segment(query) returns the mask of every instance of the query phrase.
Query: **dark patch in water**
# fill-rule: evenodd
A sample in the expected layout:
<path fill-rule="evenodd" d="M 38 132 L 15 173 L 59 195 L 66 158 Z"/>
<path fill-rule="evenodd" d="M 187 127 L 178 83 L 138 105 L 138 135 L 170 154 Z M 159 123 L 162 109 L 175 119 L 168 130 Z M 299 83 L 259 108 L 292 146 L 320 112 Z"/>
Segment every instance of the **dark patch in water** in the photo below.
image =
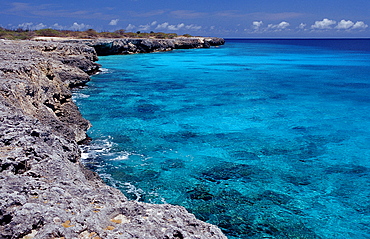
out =
<path fill-rule="evenodd" d="M 270 96 L 269 99 L 282 100 L 283 100 L 287 99 L 287 95 L 283 94 L 277 94 Z"/>
<path fill-rule="evenodd" d="M 304 126 L 296 126 L 292 128 L 294 130 L 298 132 L 300 132 L 304 133 L 308 131 L 308 128 Z"/>
<path fill-rule="evenodd" d="M 161 163 L 161 169 L 162 169 L 166 171 L 173 169 L 180 168 L 184 168 L 184 162 L 180 159 L 167 159 L 167 160 Z"/>
<path fill-rule="evenodd" d="M 277 205 L 287 204 L 292 198 L 290 196 L 272 191 L 271 190 L 267 190 L 265 191 L 257 197 L 257 200 L 261 201 L 263 200 L 267 200 Z"/>
<path fill-rule="evenodd" d="M 325 151 L 324 150 L 322 147 L 323 146 L 319 146 L 315 143 L 313 142 L 309 142 L 305 144 L 300 148 L 300 150 L 299 157 L 302 159 L 307 159 L 315 157 L 317 157 L 320 155 L 324 154 Z"/>
<path fill-rule="evenodd" d="M 208 170 L 201 173 L 202 177 L 209 181 L 213 182 L 216 181 L 234 179 L 243 179 L 249 181 L 251 180 L 251 176 L 255 173 L 255 167 L 253 166 L 248 165 L 244 164 L 237 164 L 225 162 L 226 163 L 220 163 L 216 166 L 213 167 Z"/>
<path fill-rule="evenodd" d="M 156 106 L 158 105 L 148 104 L 142 104 L 138 106 L 137 107 L 137 111 L 141 113 L 146 113 L 148 114 L 155 113 L 155 112 L 160 110 L 160 107 Z"/>
<path fill-rule="evenodd" d="M 186 88 L 186 85 L 184 84 L 180 84 L 176 82 L 170 81 L 166 82 L 159 82 L 154 85 L 152 85 L 152 88 L 162 92 L 164 91 L 173 90 L 182 89 Z"/>
<path fill-rule="evenodd" d="M 260 151 L 263 155 L 267 156 L 280 155 L 284 155 L 289 154 L 290 150 L 289 149 L 275 148 L 265 148 Z"/>
<path fill-rule="evenodd" d="M 251 152 L 245 151 L 237 151 L 233 152 L 231 156 L 236 159 L 241 160 L 258 160 L 259 158 L 256 154 Z"/>
<path fill-rule="evenodd" d="M 113 141 L 113 142 L 121 144 L 124 143 L 128 143 L 132 142 L 132 141 L 129 136 L 121 134 L 118 134 L 114 136 Z"/>
<path fill-rule="evenodd" d="M 190 131 L 181 131 L 174 134 L 169 134 L 162 137 L 169 142 L 186 142 L 186 141 L 196 137 L 199 136 L 195 133 Z"/>
<path fill-rule="evenodd" d="M 366 83 L 328 83 L 325 85 L 331 86 L 343 88 L 362 89 L 366 89 L 370 88 L 370 84 Z"/>
<path fill-rule="evenodd" d="M 304 186 L 308 185 L 312 183 L 311 181 L 312 179 L 310 177 L 289 175 L 287 175 L 284 178 L 287 182 L 291 183 L 296 186 Z"/>
<path fill-rule="evenodd" d="M 208 201 L 212 199 L 213 199 L 214 195 L 212 195 L 209 191 L 209 189 L 200 185 L 197 186 L 197 187 L 187 192 L 188 196 L 192 199 L 195 200 L 201 200 Z"/>
<path fill-rule="evenodd" d="M 324 172 L 328 174 L 337 174 L 335 173 L 342 174 L 351 174 L 358 175 L 365 174 L 369 172 L 369 168 L 363 166 L 348 164 L 350 165 L 337 165 L 326 168 Z"/>

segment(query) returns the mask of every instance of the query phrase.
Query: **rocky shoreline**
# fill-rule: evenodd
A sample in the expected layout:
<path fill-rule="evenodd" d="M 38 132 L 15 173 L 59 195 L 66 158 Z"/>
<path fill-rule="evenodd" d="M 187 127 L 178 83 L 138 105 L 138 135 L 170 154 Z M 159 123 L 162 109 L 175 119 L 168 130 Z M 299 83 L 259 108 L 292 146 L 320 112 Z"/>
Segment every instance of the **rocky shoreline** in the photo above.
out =
<path fill-rule="evenodd" d="M 191 38 L 186 38 L 164 39 L 153 39 L 149 38 L 145 39 L 135 38 L 106 39 L 65 39 L 65 40 L 58 38 L 40 38 L 37 40 L 42 40 L 55 41 L 67 43 L 81 43 L 93 47 L 96 51 L 99 56 L 107 55 L 124 54 L 148 53 L 155 52 L 166 51 L 170 51 L 176 49 L 185 49 L 204 48 L 208 48 L 212 46 L 216 46 L 223 45 L 225 42 L 223 38 L 209 37 L 195 37 Z"/>
<path fill-rule="evenodd" d="M 83 85 L 90 80 L 89 76 L 99 71 L 96 51 L 101 55 L 164 51 L 180 48 L 195 48 L 221 44 L 224 40 L 203 40 L 206 38 L 197 38 L 185 44 L 186 40 L 169 40 L 131 39 L 131 41 L 119 40 L 107 40 L 58 42 L 12 41 L 0 40 L 0 189 L 0 238 L 147 238 L 226 238 L 217 227 L 198 220 L 182 207 L 165 204 L 159 205 L 130 201 L 118 190 L 104 184 L 97 174 L 87 169 L 81 164 L 78 143 L 86 139 L 86 132 L 91 124 L 82 117 L 77 107 L 72 100 L 71 87 Z"/>

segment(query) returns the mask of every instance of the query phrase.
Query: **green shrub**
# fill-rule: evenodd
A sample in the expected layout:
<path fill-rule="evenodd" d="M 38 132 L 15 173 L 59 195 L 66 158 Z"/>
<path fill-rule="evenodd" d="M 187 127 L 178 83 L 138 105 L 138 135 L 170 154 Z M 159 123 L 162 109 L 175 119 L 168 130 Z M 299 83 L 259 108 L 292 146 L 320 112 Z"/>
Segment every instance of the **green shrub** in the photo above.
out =
<path fill-rule="evenodd" d="M 21 29 L 11 30 L 5 29 L 0 27 L 0 38 L 5 39 L 31 39 L 35 36 L 58 37 L 84 38 L 121 38 L 125 37 L 130 38 L 145 38 L 168 39 L 172 39 L 178 36 L 176 33 L 168 33 L 158 32 L 156 33 L 152 31 L 150 33 L 146 33 L 138 31 L 136 33 L 132 32 L 127 32 L 123 29 L 120 29 L 113 32 L 108 32 L 106 31 L 102 32 L 98 32 L 93 29 L 89 29 L 85 31 L 58 30 L 47 28 L 48 29 L 33 30 L 25 30 Z M 192 37 L 188 34 L 184 34 L 183 37 Z"/>
<path fill-rule="evenodd" d="M 56 37 L 62 36 L 62 33 L 59 31 L 53 29 L 47 28 L 49 29 L 42 29 L 34 31 L 37 36 Z"/>

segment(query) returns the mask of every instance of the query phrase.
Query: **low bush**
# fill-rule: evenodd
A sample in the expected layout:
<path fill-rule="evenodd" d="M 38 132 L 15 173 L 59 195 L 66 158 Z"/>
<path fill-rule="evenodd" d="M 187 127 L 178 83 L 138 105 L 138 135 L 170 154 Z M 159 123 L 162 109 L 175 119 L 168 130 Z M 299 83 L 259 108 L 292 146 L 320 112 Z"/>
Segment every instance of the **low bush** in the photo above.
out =
<path fill-rule="evenodd" d="M 159 32 L 157 33 L 153 32 L 147 33 L 139 31 L 135 33 L 131 32 L 127 32 L 123 29 L 117 30 L 113 32 L 104 31 L 102 32 L 98 32 L 93 29 L 89 29 L 85 31 L 56 30 L 51 28 L 36 30 L 25 30 L 21 29 L 11 30 L 0 27 L 0 39 L 20 40 L 24 40 L 31 39 L 36 36 L 53 37 L 66 37 L 82 39 L 108 38 L 145 38 L 168 39 L 172 39 L 178 36 L 176 33 L 167 33 Z M 181 36 L 184 37 L 192 37 L 188 33 Z"/>

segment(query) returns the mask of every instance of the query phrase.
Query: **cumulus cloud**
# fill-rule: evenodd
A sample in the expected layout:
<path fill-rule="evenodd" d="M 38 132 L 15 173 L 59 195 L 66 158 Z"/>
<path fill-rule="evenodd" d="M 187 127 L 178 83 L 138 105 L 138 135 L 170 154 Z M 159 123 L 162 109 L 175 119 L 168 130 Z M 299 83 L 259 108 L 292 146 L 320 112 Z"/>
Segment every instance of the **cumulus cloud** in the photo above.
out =
<path fill-rule="evenodd" d="M 364 29 L 368 27 L 369 26 L 362 21 L 357 21 L 352 27 L 352 29 Z"/>
<path fill-rule="evenodd" d="M 254 29 L 257 30 L 263 25 L 263 22 L 261 21 L 253 21 L 253 23 L 252 24 Z"/>
<path fill-rule="evenodd" d="M 116 26 L 118 23 L 119 19 L 114 19 L 110 21 L 109 25 Z"/>
<path fill-rule="evenodd" d="M 136 26 L 131 24 L 129 24 L 126 28 L 127 31 L 130 31 L 136 28 Z"/>
<path fill-rule="evenodd" d="M 18 29 L 19 28 L 26 30 L 37 30 L 42 29 L 47 27 L 48 26 L 42 23 L 37 24 L 35 25 L 34 23 L 30 22 L 26 23 L 23 23 L 18 25 Z"/>
<path fill-rule="evenodd" d="M 302 23 L 297 27 L 300 29 L 305 29 L 305 28 L 307 25 L 308 24 Z"/>
<path fill-rule="evenodd" d="M 167 22 L 164 23 L 156 25 L 158 26 L 154 29 L 159 30 L 164 30 L 177 31 L 183 29 L 192 30 L 194 31 L 202 29 L 202 26 L 200 26 L 193 24 L 187 25 L 183 23 L 177 24 L 170 24 Z"/>
<path fill-rule="evenodd" d="M 336 24 L 336 21 L 327 19 L 328 18 L 326 18 L 321 21 L 315 21 L 315 24 L 310 26 L 313 29 L 323 29 L 321 30 L 327 29 L 331 29 L 332 27 L 332 25 Z"/>
<path fill-rule="evenodd" d="M 290 23 L 283 21 L 277 24 L 269 24 L 265 27 L 262 27 L 265 25 L 263 21 L 253 21 L 252 24 L 252 28 L 254 33 L 268 32 L 277 31 L 281 31 L 289 29 Z M 244 31 L 250 31 L 250 29 L 244 29 Z"/>
<path fill-rule="evenodd" d="M 349 21 L 343 20 L 341 20 L 335 28 L 338 29 L 347 29 L 351 28 L 354 24 L 352 21 L 348 20 Z"/>
<path fill-rule="evenodd" d="M 83 23 L 79 24 L 76 22 L 70 27 L 71 30 L 78 31 L 85 30 L 89 28 L 91 28 L 91 26 L 89 25 L 87 25 Z"/>
<path fill-rule="evenodd" d="M 185 27 L 185 24 L 183 23 L 175 25 L 170 25 L 168 26 L 168 30 L 174 31 L 179 30 L 180 30 L 180 29 Z"/>
<path fill-rule="evenodd" d="M 167 22 L 164 23 L 156 25 L 158 26 L 154 29 L 162 30 L 163 29 L 167 29 L 167 28 L 169 25 L 169 23 Z"/>
<path fill-rule="evenodd" d="M 146 25 L 139 25 L 139 26 L 138 30 L 143 31 L 148 31 L 149 30 L 151 26 L 148 24 L 144 24 Z"/>
<path fill-rule="evenodd" d="M 18 25 L 18 28 L 25 29 L 31 29 L 31 26 L 34 24 L 31 22 L 27 23 L 23 23 Z"/>
<path fill-rule="evenodd" d="M 357 21 L 355 24 L 353 21 L 349 20 L 342 20 L 337 23 L 336 21 L 325 18 L 321 21 L 316 21 L 314 25 L 310 25 L 313 30 L 328 30 L 333 29 L 349 31 L 357 29 L 358 30 L 362 30 L 367 28 L 369 26 L 362 21 Z"/>
<path fill-rule="evenodd" d="M 202 29 L 202 26 L 197 26 L 199 25 L 190 24 L 192 25 L 186 25 L 185 28 L 189 30 L 198 30 Z"/>
<path fill-rule="evenodd" d="M 42 29 L 47 27 L 45 24 L 41 23 L 38 24 L 33 28 L 37 30 Z"/>
<path fill-rule="evenodd" d="M 54 29 L 61 30 L 66 29 L 66 27 L 61 25 L 57 23 L 53 24 L 52 27 Z"/>
<path fill-rule="evenodd" d="M 273 24 L 269 24 L 268 27 L 269 29 L 282 30 L 283 30 L 290 26 L 291 25 L 287 22 L 284 21 L 280 23 L 275 25 Z"/>
<path fill-rule="evenodd" d="M 187 30 L 192 31 L 197 31 L 203 28 L 201 26 L 194 24 L 190 24 L 186 25 L 185 23 L 171 24 L 168 22 L 159 23 L 156 21 L 154 21 L 150 23 L 137 26 L 130 24 L 126 27 L 126 30 L 129 31 L 139 30 L 140 31 L 149 31 L 153 30 L 158 31 L 178 31 L 183 30 L 183 31 Z"/>

